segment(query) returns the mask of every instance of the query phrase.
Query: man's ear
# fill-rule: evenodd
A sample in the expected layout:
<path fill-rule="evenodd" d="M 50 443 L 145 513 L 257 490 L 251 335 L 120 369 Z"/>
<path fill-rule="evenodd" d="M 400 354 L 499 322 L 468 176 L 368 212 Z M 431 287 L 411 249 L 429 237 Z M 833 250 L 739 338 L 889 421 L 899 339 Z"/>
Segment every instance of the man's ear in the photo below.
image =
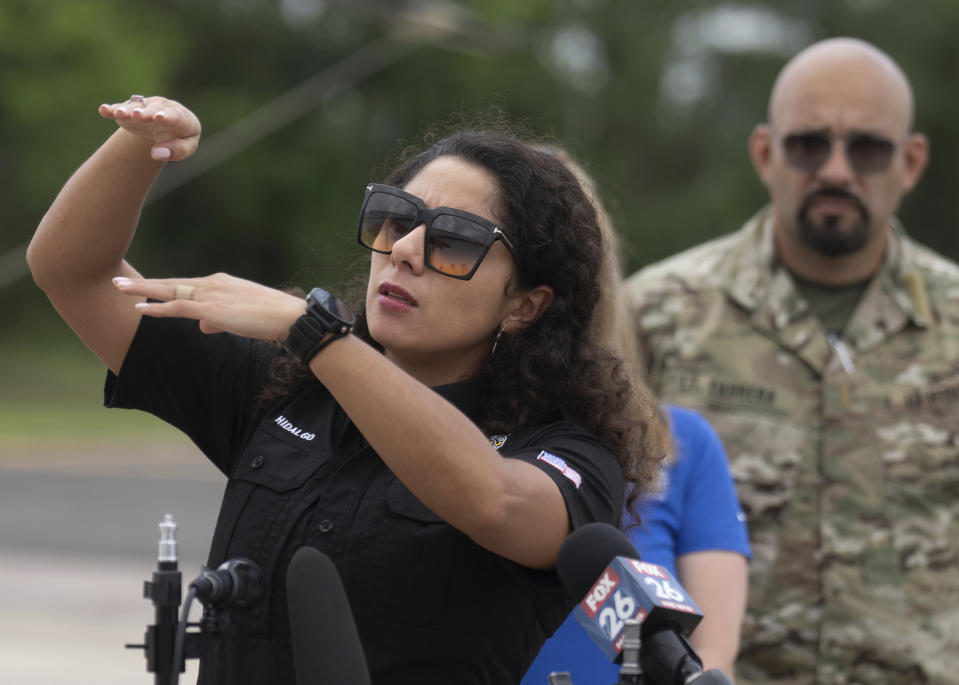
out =
<path fill-rule="evenodd" d="M 758 124 L 753 130 L 748 141 L 748 148 L 751 160 L 758 176 L 764 185 L 768 185 L 768 178 L 772 153 L 772 148 L 775 142 L 768 124 Z"/>
<path fill-rule="evenodd" d="M 507 332 L 515 332 L 528 326 L 538 319 L 550 305 L 555 297 L 552 287 L 541 285 L 530 290 L 519 293 L 512 297 L 510 306 L 506 316 L 501 323 L 501 328 Z"/>
<path fill-rule="evenodd" d="M 930 155 L 928 138 L 922 133 L 912 133 L 907 138 L 904 145 L 905 161 L 905 174 L 903 178 L 903 191 L 908 192 L 918 183 L 928 163 Z"/>

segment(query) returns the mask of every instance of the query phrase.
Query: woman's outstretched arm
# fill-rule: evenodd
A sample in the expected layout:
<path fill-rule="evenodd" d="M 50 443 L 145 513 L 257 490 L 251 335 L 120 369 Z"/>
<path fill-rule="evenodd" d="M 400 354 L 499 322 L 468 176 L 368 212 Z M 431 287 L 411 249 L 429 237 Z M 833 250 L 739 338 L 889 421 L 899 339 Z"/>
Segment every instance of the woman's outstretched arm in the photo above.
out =
<path fill-rule="evenodd" d="M 68 180 L 41 221 L 27 251 L 27 260 L 34 279 L 66 322 L 94 353 L 114 372 L 119 371 L 141 316 L 131 305 L 130 300 L 117 292 L 110 279 L 117 276 L 137 277 L 137 272 L 123 260 L 135 231 L 146 194 L 166 162 L 185 159 L 196 150 L 200 134 L 200 123 L 194 114 L 176 102 L 158 97 L 99 106 L 101 116 L 115 121 L 120 127 Z"/>
<path fill-rule="evenodd" d="M 560 488 L 541 470 L 521 460 L 501 458 L 487 438 L 461 411 L 352 334 L 328 346 L 310 362 L 310 368 L 341 405 L 377 453 L 403 483 L 433 511 L 487 549 L 531 568 L 552 568 L 560 546 L 569 532 L 569 518 Z M 281 291 L 222 273 L 198 278 L 154 279 L 117 279 L 116 291 L 127 294 L 127 305 L 149 316 L 193 318 L 206 333 L 224 332 L 264 340 L 284 340 L 291 325 L 306 309 L 305 301 Z M 187 300 L 177 297 L 177 288 L 189 288 Z M 146 296 L 158 302 L 141 302 Z"/>

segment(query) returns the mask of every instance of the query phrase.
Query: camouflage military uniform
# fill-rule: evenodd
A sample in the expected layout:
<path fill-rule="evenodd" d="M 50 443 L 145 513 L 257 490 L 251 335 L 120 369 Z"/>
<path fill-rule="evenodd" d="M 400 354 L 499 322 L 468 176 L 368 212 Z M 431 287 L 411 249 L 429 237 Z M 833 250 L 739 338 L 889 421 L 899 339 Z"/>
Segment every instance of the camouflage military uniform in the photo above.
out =
<path fill-rule="evenodd" d="M 737 672 L 739 683 L 863 683 L 959 683 L 959 267 L 910 240 L 898 226 L 892 231 L 885 265 L 866 290 L 839 343 L 833 345 L 773 253 L 772 223 L 765 209 L 739 231 L 642 270 L 628 281 L 653 384 L 665 401 L 701 410 L 723 437 L 749 526 L 753 549 L 748 608 Z"/>

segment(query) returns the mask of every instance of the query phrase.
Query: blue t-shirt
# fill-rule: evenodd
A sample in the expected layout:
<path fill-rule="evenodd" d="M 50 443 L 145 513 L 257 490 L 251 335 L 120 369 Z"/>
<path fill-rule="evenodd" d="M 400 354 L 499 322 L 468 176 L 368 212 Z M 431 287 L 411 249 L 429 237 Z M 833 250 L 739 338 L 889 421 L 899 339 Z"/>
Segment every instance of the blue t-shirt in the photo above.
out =
<path fill-rule="evenodd" d="M 650 498 L 639 507 L 644 525 L 630 530 L 630 537 L 644 560 L 666 567 L 676 576 L 676 558 L 687 553 L 708 550 L 724 550 L 738 552 L 749 558 L 750 552 L 744 516 L 739 505 L 724 449 L 716 433 L 699 413 L 669 405 L 667 409 L 675 444 L 676 460 L 664 472 L 664 493 Z M 548 674 L 554 671 L 569 671 L 573 685 L 612 685 L 619 680 L 619 667 L 608 660 L 571 614 L 543 647 L 522 681 L 522 685 L 546 685 Z"/>

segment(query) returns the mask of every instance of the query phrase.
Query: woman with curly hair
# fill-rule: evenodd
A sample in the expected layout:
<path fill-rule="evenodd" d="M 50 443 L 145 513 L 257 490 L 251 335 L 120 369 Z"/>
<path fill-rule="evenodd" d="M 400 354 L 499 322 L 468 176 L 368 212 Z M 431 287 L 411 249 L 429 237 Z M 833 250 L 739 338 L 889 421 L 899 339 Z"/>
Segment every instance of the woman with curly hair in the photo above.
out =
<path fill-rule="evenodd" d="M 146 193 L 165 162 L 185 159 L 197 148 L 201 124 L 192 112 L 169 98 L 140 96 L 99 110 L 120 127 L 68 181 L 39 226 L 27 256 L 35 279 L 70 326 L 109 368 L 106 404 L 149 411 L 183 430 L 228 478 L 208 565 L 243 556 L 260 565 L 266 579 L 265 599 L 256 607 L 230 610 L 230 632 L 200 661 L 202 683 L 294 683 L 284 573 L 296 549 L 310 545 L 330 556 L 343 580 L 374 683 L 518 683 L 542 642 L 560 625 L 573 604 L 553 572 L 559 547 L 571 529 L 591 521 L 619 522 L 626 483 L 632 499 L 646 491 L 667 448 L 667 435 L 657 405 L 634 393 L 618 360 L 592 341 L 590 333 L 603 245 L 594 208 L 564 164 L 506 132 L 458 132 L 409 157 L 381 184 L 367 184 L 359 217 L 358 242 L 372 252 L 365 302 L 356 315 L 327 291 L 315 288 L 304 298 L 224 274 L 195 278 L 145 279 L 124 260 Z"/>
<path fill-rule="evenodd" d="M 739 504 L 723 446 L 715 431 L 698 412 L 668 404 L 664 409 L 671 428 L 673 443 L 673 459 L 664 464 L 662 490 L 646 496 L 639 506 L 642 520 L 628 526 L 629 536 L 644 560 L 665 567 L 676 577 L 703 613 L 703 619 L 688 638 L 707 670 L 719 668 L 732 680 L 746 602 L 750 549 L 744 515 Z M 635 315 L 623 284 L 618 237 L 591 175 L 562 148 L 547 147 L 543 150 L 559 158 L 575 175 L 595 207 L 606 248 L 599 275 L 600 291 L 592 332 L 597 342 L 623 357 L 625 367 L 639 392 L 647 392 L 640 352 L 634 328 Z M 552 671 L 567 671 L 576 685 L 608 685 L 619 680 L 619 666 L 610 662 L 571 615 L 546 643 L 524 677 L 521 685 L 542 685 Z"/>

